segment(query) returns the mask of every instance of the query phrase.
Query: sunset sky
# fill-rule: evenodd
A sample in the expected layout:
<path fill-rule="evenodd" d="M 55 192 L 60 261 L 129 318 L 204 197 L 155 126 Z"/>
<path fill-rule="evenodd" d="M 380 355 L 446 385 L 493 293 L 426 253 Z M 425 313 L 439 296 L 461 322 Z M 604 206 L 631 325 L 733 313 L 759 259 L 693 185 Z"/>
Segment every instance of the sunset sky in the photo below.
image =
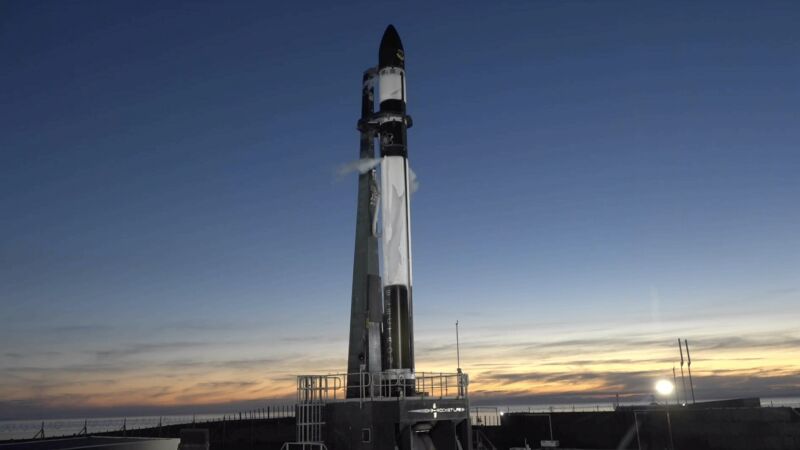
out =
<path fill-rule="evenodd" d="M 690 340 L 697 397 L 705 399 L 741 396 L 786 397 L 800 393 L 800 24 L 800 3 L 794 1 L 738 2 L 477 2 L 468 6 L 365 2 L 111 2 L 4 1 L 0 11 L 0 419 L 229 410 L 292 398 L 296 374 L 342 372 L 346 364 L 357 176 L 337 176 L 337 168 L 357 158 L 361 73 L 377 61 L 378 42 L 387 23 L 395 24 L 405 44 L 409 114 L 409 161 L 421 184 L 412 201 L 416 356 L 418 370 L 456 371 L 455 320 L 461 321 L 462 366 L 470 375 L 473 404 L 565 404 L 647 400 L 658 377 L 671 378 L 678 337 Z"/>

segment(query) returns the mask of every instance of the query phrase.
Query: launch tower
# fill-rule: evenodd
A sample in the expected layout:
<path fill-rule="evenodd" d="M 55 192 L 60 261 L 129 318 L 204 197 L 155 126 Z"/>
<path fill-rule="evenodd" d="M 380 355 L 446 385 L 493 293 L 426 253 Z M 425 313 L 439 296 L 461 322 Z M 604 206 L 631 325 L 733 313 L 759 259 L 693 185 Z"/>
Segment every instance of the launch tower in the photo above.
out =
<path fill-rule="evenodd" d="M 360 158 L 372 168 L 359 175 L 347 374 L 298 376 L 297 441 L 291 445 L 332 450 L 471 450 L 471 431 L 468 396 L 468 376 L 463 373 L 416 373 L 414 356 L 410 198 L 411 179 L 408 161 L 407 130 L 413 124 L 406 111 L 405 51 L 396 29 L 390 25 L 386 30 L 380 44 L 377 66 L 363 73 L 361 119 L 357 122 L 360 133 Z M 375 140 L 379 142 L 380 162 L 375 161 Z"/>

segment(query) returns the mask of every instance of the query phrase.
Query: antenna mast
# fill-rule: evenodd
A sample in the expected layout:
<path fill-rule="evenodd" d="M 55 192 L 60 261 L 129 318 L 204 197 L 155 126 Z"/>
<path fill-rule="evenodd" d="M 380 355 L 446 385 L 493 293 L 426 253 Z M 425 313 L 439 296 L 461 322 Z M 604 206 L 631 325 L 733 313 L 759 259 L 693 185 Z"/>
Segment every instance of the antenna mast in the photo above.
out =
<path fill-rule="evenodd" d="M 692 402 L 694 405 L 695 401 L 695 396 L 692 377 L 691 368 L 691 359 L 689 351 L 688 342 L 688 340 L 684 339 L 684 343 L 685 345 L 688 365 L 688 369 L 692 398 Z"/>
<path fill-rule="evenodd" d="M 679 349 L 680 355 L 680 365 L 682 381 L 683 388 L 683 392 L 684 404 L 687 400 L 687 393 L 685 379 L 684 372 L 683 368 L 684 364 L 683 349 L 681 344 L 681 340 L 682 339 L 678 338 Z"/>
<path fill-rule="evenodd" d="M 455 323 L 456 330 L 457 350 L 457 370 L 459 374 L 461 372 L 460 361 L 460 353 L 459 332 L 459 323 L 458 319 Z"/>
<path fill-rule="evenodd" d="M 673 383 L 675 387 L 676 403 L 676 405 L 680 405 L 678 390 L 677 386 L 676 373 L 675 365 L 673 364 L 672 372 L 673 374 Z"/>

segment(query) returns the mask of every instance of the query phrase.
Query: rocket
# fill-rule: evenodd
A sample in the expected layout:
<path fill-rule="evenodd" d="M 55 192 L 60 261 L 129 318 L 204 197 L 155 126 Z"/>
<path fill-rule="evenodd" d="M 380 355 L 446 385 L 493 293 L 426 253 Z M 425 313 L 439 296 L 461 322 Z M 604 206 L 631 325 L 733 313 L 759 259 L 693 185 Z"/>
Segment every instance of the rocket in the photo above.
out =
<path fill-rule="evenodd" d="M 414 365 L 410 207 L 410 175 L 406 137 L 412 120 L 406 113 L 406 90 L 404 49 L 396 29 L 390 25 L 384 33 L 379 50 L 378 66 L 366 69 L 362 82 L 362 111 L 358 126 L 361 136 L 360 160 L 371 160 L 374 156 L 374 140 L 378 138 L 380 155 L 380 178 L 375 168 L 359 175 L 359 180 L 348 364 L 348 383 L 347 396 L 351 398 L 363 395 L 365 390 L 375 388 L 376 380 L 369 381 L 368 377 L 378 374 L 382 384 L 400 388 L 391 395 L 412 395 L 414 383 Z M 379 271 L 379 246 L 382 258 Z M 376 90 L 378 106 L 375 110 Z"/>
<path fill-rule="evenodd" d="M 346 398 L 352 402 L 337 402 L 335 393 L 341 387 L 338 376 L 299 377 L 298 392 L 310 387 L 309 405 L 330 394 L 317 394 L 317 388 L 332 393 L 334 400 L 311 412 L 313 422 L 326 424 L 321 434 L 326 447 L 333 449 L 355 448 L 416 450 L 442 448 L 472 448 L 472 435 L 467 394 L 468 378 L 459 367 L 456 380 L 449 375 L 427 376 L 415 374 L 412 294 L 413 288 L 410 211 L 411 177 L 408 158 L 407 131 L 411 126 L 411 117 L 406 113 L 407 99 L 404 47 L 396 29 L 390 25 L 385 30 L 378 51 L 378 64 L 364 71 L 361 86 L 360 151 L 357 206 Z M 427 395 L 426 381 L 429 377 L 434 386 Z M 448 380 L 452 380 L 451 395 L 446 390 Z M 409 401 L 383 401 L 392 397 Z"/>
<path fill-rule="evenodd" d="M 411 238 L 410 215 L 410 183 L 407 142 L 407 129 L 410 124 L 410 118 L 406 113 L 405 55 L 402 43 L 395 28 L 389 24 L 380 43 L 377 78 L 379 89 L 379 112 L 377 116 L 378 134 L 380 143 L 382 244 L 384 281 L 385 353 L 384 362 L 385 368 L 409 379 L 413 377 L 414 365 Z"/>

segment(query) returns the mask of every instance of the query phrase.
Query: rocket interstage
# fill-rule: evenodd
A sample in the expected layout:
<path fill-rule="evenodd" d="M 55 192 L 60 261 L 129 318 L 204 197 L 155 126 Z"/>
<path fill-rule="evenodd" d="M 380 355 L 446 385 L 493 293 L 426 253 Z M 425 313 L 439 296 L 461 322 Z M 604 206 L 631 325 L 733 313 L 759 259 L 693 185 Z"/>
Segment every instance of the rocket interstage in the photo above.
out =
<path fill-rule="evenodd" d="M 385 342 L 386 354 L 384 360 L 385 367 L 408 379 L 412 378 L 414 369 L 411 236 L 410 217 L 410 183 L 406 139 L 409 120 L 406 114 L 406 84 L 404 67 L 405 57 L 401 40 L 395 28 L 390 25 L 384 33 L 379 50 L 378 80 L 380 109 L 377 120 L 380 143 L 381 167 L 381 207 L 384 286 Z"/>

